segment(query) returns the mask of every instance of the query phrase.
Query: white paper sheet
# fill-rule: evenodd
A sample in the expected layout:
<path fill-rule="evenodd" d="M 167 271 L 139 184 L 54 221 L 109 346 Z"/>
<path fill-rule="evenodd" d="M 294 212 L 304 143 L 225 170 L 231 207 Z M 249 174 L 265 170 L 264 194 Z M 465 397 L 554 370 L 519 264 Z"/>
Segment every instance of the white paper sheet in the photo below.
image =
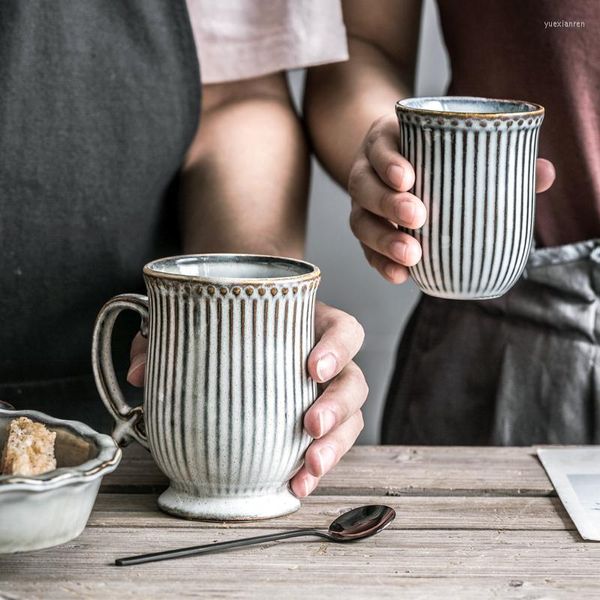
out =
<path fill-rule="evenodd" d="M 559 497 L 582 537 L 586 540 L 595 541 L 600 541 L 600 447 L 596 446 L 574 448 L 539 448 L 537 453 Z"/>

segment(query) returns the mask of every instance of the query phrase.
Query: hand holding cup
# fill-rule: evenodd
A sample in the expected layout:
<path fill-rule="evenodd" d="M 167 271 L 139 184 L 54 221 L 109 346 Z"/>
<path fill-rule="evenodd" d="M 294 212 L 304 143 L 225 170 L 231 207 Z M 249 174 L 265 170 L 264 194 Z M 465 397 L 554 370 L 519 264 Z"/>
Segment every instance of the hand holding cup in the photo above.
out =
<path fill-rule="evenodd" d="M 360 242 L 369 264 L 391 283 L 400 284 L 408 280 L 409 268 L 418 263 L 422 254 L 421 246 L 414 236 L 401 230 L 397 226 L 415 230 L 424 225 L 427 217 L 427 211 L 421 199 L 411 192 L 415 183 L 415 173 L 412 165 L 399 151 L 399 127 L 397 118 L 391 114 L 375 120 L 363 141 L 350 173 L 348 189 L 352 199 L 352 208 L 350 220 L 351 229 Z M 554 166 L 547 159 L 537 159 L 536 192 L 541 193 L 550 188 L 555 178 Z"/>

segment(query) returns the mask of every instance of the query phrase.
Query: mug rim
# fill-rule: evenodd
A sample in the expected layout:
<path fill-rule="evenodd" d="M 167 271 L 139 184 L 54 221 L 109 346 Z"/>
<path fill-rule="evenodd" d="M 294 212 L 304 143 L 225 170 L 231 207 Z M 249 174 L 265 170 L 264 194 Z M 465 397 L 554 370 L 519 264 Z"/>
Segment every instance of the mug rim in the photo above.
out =
<path fill-rule="evenodd" d="M 396 112 L 411 113 L 422 115 L 429 115 L 437 117 L 456 118 L 485 119 L 510 118 L 543 116 L 545 112 L 543 105 L 528 101 L 512 99 L 505 99 L 471 96 L 424 96 L 422 97 L 411 97 L 400 100 L 395 103 Z M 491 102 L 529 106 L 531 110 L 510 112 L 475 112 L 447 111 L 423 108 L 405 105 L 406 103 L 417 100 L 422 101 L 438 101 L 457 100 L 477 101 L 485 103 L 493 103 Z"/>
<path fill-rule="evenodd" d="M 298 282 L 312 281 L 319 278 L 321 274 L 319 267 L 307 261 L 288 257 L 272 255 L 237 253 L 205 253 L 201 254 L 186 254 L 163 257 L 151 261 L 143 267 L 143 275 L 158 279 L 164 279 L 180 281 L 194 281 L 208 284 L 212 283 L 237 284 L 242 285 L 247 284 L 252 285 L 269 283 Z M 260 262 L 266 262 L 270 260 L 275 260 L 281 263 L 309 269 L 308 272 L 290 276 L 272 277 L 245 277 L 241 278 L 217 276 L 209 277 L 198 275 L 186 275 L 156 270 L 155 265 L 162 261 L 173 261 L 184 258 L 212 258 L 223 259 L 238 258 Z"/>

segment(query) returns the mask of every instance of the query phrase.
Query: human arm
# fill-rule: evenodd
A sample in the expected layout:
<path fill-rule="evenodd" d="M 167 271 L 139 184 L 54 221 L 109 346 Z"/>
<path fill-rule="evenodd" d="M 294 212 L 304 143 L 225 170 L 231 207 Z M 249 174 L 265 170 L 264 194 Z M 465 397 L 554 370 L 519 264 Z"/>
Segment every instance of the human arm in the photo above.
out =
<path fill-rule="evenodd" d="M 339 184 L 346 187 L 351 169 L 360 146 L 374 121 L 393 112 L 394 103 L 400 98 L 411 95 L 415 73 L 421 6 L 421 0 L 379 0 L 373 3 L 366 0 L 343 0 L 343 12 L 348 38 L 349 61 L 309 68 L 307 75 L 304 105 L 304 111 L 315 153 L 324 166 Z"/>
<path fill-rule="evenodd" d="M 421 250 L 417 241 L 407 233 L 398 230 L 397 225 L 414 229 L 422 226 L 426 218 L 426 208 L 410 191 L 414 182 L 414 174 L 411 164 L 398 153 L 398 124 L 393 110 L 396 100 L 412 95 L 420 24 L 421 0 L 382 0 L 376 4 L 360 0 L 344 0 L 344 16 L 348 30 L 350 59 L 347 63 L 334 64 L 311 69 L 307 81 L 305 112 L 315 151 L 325 167 L 340 184 L 348 188 L 352 201 L 350 220 L 351 229 L 360 242 L 368 262 L 392 283 L 401 283 L 408 278 L 408 268 L 420 260 Z M 540 160 L 538 164 L 538 192 L 547 189 L 554 179 L 554 169 L 548 161 Z"/>
<path fill-rule="evenodd" d="M 189 150 L 183 167 L 181 189 L 181 219 L 183 248 L 186 253 L 203 252 L 247 252 L 302 257 L 304 244 L 309 172 L 308 152 L 304 135 L 294 110 L 284 73 L 277 73 L 258 78 L 234 82 L 205 85 L 203 91 L 203 105 L 199 129 Z"/>
<path fill-rule="evenodd" d="M 200 128 L 190 148 L 182 171 L 181 192 L 181 217 L 184 251 L 190 253 L 221 252 L 241 252 L 301 257 L 303 253 L 309 172 L 308 150 L 300 124 L 292 105 L 284 74 L 278 74 L 238 82 L 205 86 Z M 305 415 L 305 429 L 316 440 L 307 451 L 304 466 L 290 483 L 296 495 L 303 496 L 312 491 L 323 474 L 331 468 L 352 445 L 362 428 L 361 407 L 366 398 L 367 388 L 361 371 L 352 360 L 362 343 L 363 330 L 353 317 L 318 302 L 316 313 L 317 343 L 309 356 L 308 371 L 313 379 L 322 384 L 323 393 Z M 127 380 L 134 385 L 143 385 L 147 342 L 138 334 L 132 346 L 131 365 Z"/>

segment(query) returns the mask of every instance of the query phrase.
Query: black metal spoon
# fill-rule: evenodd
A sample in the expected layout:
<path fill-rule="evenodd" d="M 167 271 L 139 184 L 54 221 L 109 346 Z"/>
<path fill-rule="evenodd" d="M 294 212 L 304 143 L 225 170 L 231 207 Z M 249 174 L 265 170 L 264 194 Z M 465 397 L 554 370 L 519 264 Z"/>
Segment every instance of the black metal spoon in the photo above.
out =
<path fill-rule="evenodd" d="M 248 546 L 273 541 L 302 536 L 317 536 L 335 542 L 348 542 L 366 538 L 378 533 L 390 524 L 397 515 L 392 508 L 382 505 L 369 505 L 356 508 L 342 514 L 330 524 L 327 532 L 316 529 L 308 528 L 211 544 L 190 547 L 116 559 L 114 564 L 120 567 L 210 553 L 227 549 Z"/>

